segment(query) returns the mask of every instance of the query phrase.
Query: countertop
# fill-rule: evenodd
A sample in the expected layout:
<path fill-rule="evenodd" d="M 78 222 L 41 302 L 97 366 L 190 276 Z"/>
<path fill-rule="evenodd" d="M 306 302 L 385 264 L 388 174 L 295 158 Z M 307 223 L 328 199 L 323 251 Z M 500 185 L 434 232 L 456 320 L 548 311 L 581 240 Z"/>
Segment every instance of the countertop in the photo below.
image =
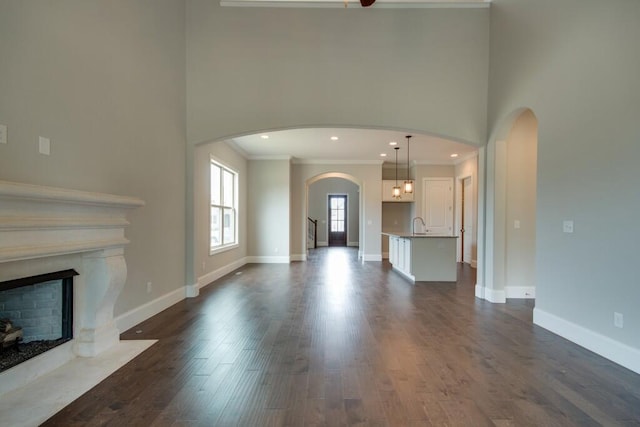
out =
<path fill-rule="evenodd" d="M 458 238 L 458 236 L 441 235 L 433 234 L 421 234 L 419 233 L 415 234 L 409 233 L 387 232 L 383 232 L 381 233 L 382 235 L 393 236 L 403 238 Z"/>

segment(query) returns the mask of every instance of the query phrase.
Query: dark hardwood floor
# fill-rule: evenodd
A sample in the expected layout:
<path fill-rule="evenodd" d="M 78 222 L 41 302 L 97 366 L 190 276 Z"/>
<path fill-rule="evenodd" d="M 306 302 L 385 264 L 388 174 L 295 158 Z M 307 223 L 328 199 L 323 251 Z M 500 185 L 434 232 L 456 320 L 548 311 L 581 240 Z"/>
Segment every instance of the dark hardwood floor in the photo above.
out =
<path fill-rule="evenodd" d="M 359 264 L 353 247 L 313 250 L 308 263 L 248 265 L 203 289 L 199 298 L 185 300 L 121 335 L 123 339 L 159 339 L 158 343 L 50 419 L 44 426 L 335 426 L 350 425 L 373 426 L 471 426 L 640 425 L 640 376 L 532 324 L 533 301 L 510 300 L 507 304 L 493 304 L 474 298 L 475 270 L 460 267 L 458 283 L 418 283 L 415 287 L 390 270 L 388 262 Z"/>

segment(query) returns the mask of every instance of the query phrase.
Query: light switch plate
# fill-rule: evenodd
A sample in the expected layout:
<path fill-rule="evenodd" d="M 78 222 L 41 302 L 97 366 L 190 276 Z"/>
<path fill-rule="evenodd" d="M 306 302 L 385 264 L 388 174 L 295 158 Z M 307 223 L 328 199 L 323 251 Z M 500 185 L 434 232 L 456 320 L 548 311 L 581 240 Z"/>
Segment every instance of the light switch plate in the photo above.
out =
<path fill-rule="evenodd" d="M 39 137 L 39 153 L 46 155 L 50 155 L 50 139 L 45 137 Z"/>
<path fill-rule="evenodd" d="M 567 220 L 563 221 L 563 232 L 566 233 L 573 233 L 574 228 L 574 224 L 572 220 Z"/>
<path fill-rule="evenodd" d="M 520 229 L 520 220 L 514 220 L 514 228 L 516 229 Z"/>
<path fill-rule="evenodd" d="M 619 328 L 623 328 L 624 322 L 622 313 L 614 312 L 614 326 Z"/>
<path fill-rule="evenodd" d="M 8 131 L 7 126 L 2 124 L 0 124 L 0 143 L 5 144 L 9 143 L 8 142 L 8 134 L 7 136 Z"/>

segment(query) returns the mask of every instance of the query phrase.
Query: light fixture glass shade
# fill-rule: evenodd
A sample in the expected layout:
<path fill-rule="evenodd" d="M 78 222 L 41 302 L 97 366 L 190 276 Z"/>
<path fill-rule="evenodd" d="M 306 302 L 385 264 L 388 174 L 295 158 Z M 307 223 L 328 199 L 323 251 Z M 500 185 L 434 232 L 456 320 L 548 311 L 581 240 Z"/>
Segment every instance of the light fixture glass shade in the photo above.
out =
<path fill-rule="evenodd" d="M 413 181 L 411 180 L 405 180 L 404 183 L 404 192 L 405 194 L 409 194 L 413 193 Z"/>
<path fill-rule="evenodd" d="M 397 199 L 401 198 L 401 187 L 399 186 L 394 186 L 392 192 L 392 197 Z"/>

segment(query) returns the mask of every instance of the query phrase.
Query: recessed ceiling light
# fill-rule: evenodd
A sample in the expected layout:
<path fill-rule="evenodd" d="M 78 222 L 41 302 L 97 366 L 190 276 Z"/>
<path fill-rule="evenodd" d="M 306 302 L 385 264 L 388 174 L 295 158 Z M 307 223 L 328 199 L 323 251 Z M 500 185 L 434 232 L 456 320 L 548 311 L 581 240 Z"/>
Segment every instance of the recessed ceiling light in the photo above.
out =
<path fill-rule="evenodd" d="M 269 139 L 269 135 L 261 135 L 261 138 L 264 139 Z"/>
<path fill-rule="evenodd" d="M 455 158 L 458 157 L 458 154 L 456 153 L 450 155 L 451 158 Z"/>
<path fill-rule="evenodd" d="M 389 142 L 390 147 L 391 146 L 393 146 L 397 145 L 397 142 L 396 141 L 393 141 Z"/>
<path fill-rule="evenodd" d="M 385 153 L 381 153 L 380 155 L 381 157 L 385 157 L 388 155 Z"/>
<path fill-rule="evenodd" d="M 339 138 L 336 136 L 331 136 L 331 137 L 330 139 L 334 141 L 338 140 Z"/>

